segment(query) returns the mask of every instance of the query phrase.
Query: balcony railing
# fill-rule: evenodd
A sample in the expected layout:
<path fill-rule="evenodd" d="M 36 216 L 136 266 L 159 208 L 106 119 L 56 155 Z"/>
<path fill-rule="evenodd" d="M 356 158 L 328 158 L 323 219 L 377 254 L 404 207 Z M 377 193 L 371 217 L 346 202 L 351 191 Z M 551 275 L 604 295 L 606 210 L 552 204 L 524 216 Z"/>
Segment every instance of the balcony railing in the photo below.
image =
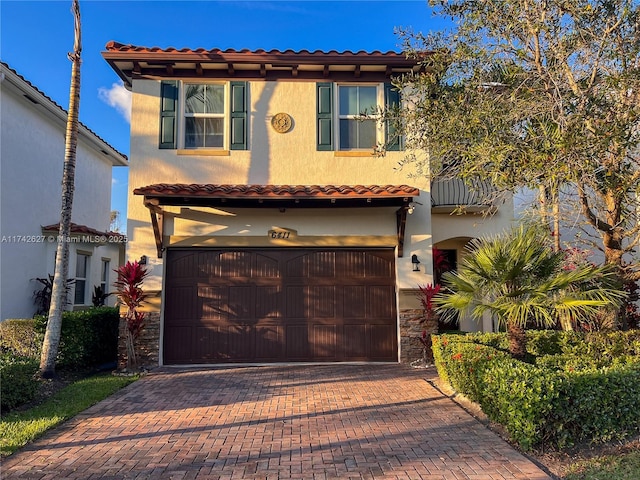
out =
<path fill-rule="evenodd" d="M 495 190 L 489 181 L 479 180 L 473 182 L 470 186 L 460 179 L 437 179 L 431 182 L 431 204 L 433 213 L 450 213 L 454 212 L 463 213 L 477 213 L 484 212 L 494 207 L 495 195 Z"/>

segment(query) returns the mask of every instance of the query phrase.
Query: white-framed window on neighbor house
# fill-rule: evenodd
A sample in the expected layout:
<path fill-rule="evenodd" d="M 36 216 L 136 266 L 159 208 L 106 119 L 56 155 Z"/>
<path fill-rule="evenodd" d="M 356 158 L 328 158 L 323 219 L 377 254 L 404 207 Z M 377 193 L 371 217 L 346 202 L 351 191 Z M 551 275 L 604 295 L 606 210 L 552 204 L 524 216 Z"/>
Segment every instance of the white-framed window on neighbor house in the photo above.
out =
<path fill-rule="evenodd" d="M 316 84 L 317 92 L 317 108 L 316 113 L 317 125 L 317 150 L 340 151 L 371 151 L 381 145 L 385 145 L 386 151 L 402 150 L 402 138 L 395 135 L 394 126 L 387 122 L 381 125 L 376 118 L 380 110 L 395 108 L 400 105 L 400 92 L 389 83 L 343 83 L 321 82 Z M 368 114 L 372 118 L 365 118 Z"/>
<path fill-rule="evenodd" d="M 159 148 L 164 149 L 207 150 L 247 150 L 247 82 L 203 82 L 161 81 L 160 134 Z"/>
<path fill-rule="evenodd" d="M 109 293 L 109 286 L 110 264 L 110 259 L 103 257 L 101 267 L 101 276 L 100 287 L 103 294 L 105 295 Z"/>
<path fill-rule="evenodd" d="M 76 257 L 75 282 L 74 283 L 74 305 L 86 305 L 87 291 L 90 258 L 90 254 L 81 252 L 77 252 Z"/>

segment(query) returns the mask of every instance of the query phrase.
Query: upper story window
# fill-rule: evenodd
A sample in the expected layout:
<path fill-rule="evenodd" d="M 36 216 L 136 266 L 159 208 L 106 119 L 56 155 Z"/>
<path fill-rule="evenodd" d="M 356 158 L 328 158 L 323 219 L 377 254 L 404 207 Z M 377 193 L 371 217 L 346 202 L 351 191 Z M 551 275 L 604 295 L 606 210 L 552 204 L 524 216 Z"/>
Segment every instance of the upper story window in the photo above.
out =
<path fill-rule="evenodd" d="M 401 139 L 396 135 L 391 125 L 385 124 L 382 128 L 374 118 L 364 120 L 363 115 L 374 115 L 382 108 L 395 106 L 400 104 L 400 93 L 390 84 L 335 84 L 327 82 L 317 83 L 317 150 L 359 150 L 372 151 L 377 145 L 385 144 L 387 150 L 401 150 Z"/>
<path fill-rule="evenodd" d="M 247 82 L 207 83 L 189 83 L 177 81 L 161 81 L 160 134 L 159 145 L 160 149 L 201 149 L 246 150 L 248 145 L 247 132 Z"/>
<path fill-rule="evenodd" d="M 378 96 L 378 88 L 374 86 L 347 86 L 340 85 L 338 98 L 339 120 L 339 150 L 362 149 L 373 149 L 378 142 L 376 131 L 376 121 L 372 119 L 363 120 L 361 115 L 375 114 L 379 105 Z"/>
<path fill-rule="evenodd" d="M 184 84 L 184 148 L 224 148 L 225 114 L 225 86 L 218 84 Z"/>

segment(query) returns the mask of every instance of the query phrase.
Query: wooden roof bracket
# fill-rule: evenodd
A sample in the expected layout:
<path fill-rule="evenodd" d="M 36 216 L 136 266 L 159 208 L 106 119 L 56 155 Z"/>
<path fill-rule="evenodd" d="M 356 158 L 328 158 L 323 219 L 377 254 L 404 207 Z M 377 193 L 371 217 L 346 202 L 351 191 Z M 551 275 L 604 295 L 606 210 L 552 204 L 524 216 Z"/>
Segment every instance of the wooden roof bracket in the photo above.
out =
<path fill-rule="evenodd" d="M 408 205 L 404 205 L 396 211 L 397 223 L 398 247 L 398 258 L 403 257 L 403 252 L 405 233 L 407 214 L 408 209 L 409 209 Z"/>
<path fill-rule="evenodd" d="M 162 258 L 164 249 L 163 245 L 164 225 L 164 211 L 158 205 L 158 199 L 149 199 L 145 197 L 144 205 L 149 209 L 156 245 L 157 253 L 157 258 Z"/>

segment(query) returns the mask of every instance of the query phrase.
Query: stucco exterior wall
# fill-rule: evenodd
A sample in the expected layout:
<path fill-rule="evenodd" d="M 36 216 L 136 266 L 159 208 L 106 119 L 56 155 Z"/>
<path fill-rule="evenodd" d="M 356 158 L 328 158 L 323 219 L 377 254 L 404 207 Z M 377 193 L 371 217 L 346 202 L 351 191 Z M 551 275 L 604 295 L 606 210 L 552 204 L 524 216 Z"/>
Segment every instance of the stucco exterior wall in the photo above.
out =
<path fill-rule="evenodd" d="M 156 249 L 148 209 L 143 205 L 142 198 L 132 193 L 135 188 L 158 183 L 177 183 L 329 185 L 410 184 L 424 192 L 415 200 L 421 203 L 414 214 L 407 218 L 404 257 L 397 259 L 400 288 L 413 288 L 418 283 L 429 281 L 431 271 L 426 260 L 420 272 L 412 272 L 411 253 L 426 259 L 431 247 L 428 178 L 410 179 L 407 172 L 395 169 L 404 152 L 389 152 L 385 157 L 377 158 L 365 152 L 360 156 L 340 156 L 339 152 L 316 150 L 315 116 L 316 94 L 314 82 L 286 81 L 249 83 L 249 151 L 228 151 L 221 155 L 186 155 L 178 150 L 158 150 L 160 94 L 160 81 L 136 80 L 133 86 L 131 161 L 129 176 L 128 223 L 128 258 L 133 260 L 145 255 L 149 257 L 153 275 L 147 283 L 149 289 L 160 289 L 162 276 L 161 259 L 154 258 Z M 369 209 L 311 210 L 287 210 L 284 214 L 275 209 L 258 211 L 226 210 L 212 220 L 213 213 L 190 214 L 191 218 L 199 216 L 203 221 L 190 221 L 184 218 L 166 219 L 165 234 L 172 236 L 171 243 L 181 241 L 173 238 L 195 235 L 231 236 L 243 243 L 249 237 L 264 238 L 264 246 L 268 246 L 267 230 L 275 226 L 297 229 L 299 242 L 308 237 L 342 237 L 344 242 L 356 237 L 364 241 L 371 236 L 396 236 L 396 215 L 393 209 L 374 208 Z M 280 112 L 287 112 L 293 119 L 293 128 L 282 135 L 271 128 L 271 117 Z"/>

